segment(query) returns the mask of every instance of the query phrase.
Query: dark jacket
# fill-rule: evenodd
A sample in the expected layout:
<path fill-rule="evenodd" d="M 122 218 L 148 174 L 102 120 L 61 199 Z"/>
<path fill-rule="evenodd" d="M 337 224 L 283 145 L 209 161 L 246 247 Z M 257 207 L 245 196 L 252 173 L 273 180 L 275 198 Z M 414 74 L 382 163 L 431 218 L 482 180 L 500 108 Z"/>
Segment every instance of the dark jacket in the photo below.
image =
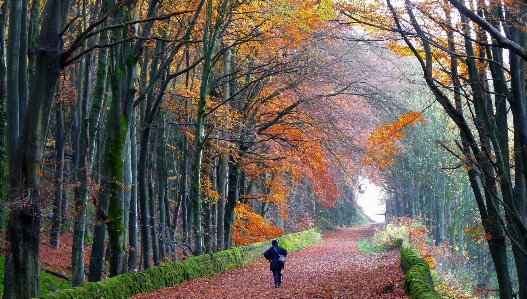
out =
<path fill-rule="evenodd" d="M 283 269 L 284 265 L 284 264 L 279 261 L 279 254 L 287 256 L 287 250 L 278 246 L 273 246 L 264 252 L 264 257 L 268 260 L 270 261 L 270 270 L 274 270 Z"/>

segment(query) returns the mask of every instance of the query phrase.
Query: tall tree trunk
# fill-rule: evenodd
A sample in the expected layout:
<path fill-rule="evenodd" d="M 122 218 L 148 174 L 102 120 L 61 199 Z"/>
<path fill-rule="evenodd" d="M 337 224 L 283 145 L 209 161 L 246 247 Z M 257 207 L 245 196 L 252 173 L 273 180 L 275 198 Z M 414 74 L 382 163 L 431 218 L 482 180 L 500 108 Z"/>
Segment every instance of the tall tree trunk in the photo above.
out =
<path fill-rule="evenodd" d="M 216 226 L 217 230 L 216 232 L 217 238 L 217 249 L 222 251 L 225 247 L 224 238 L 224 225 L 225 209 L 225 205 L 227 194 L 228 170 L 228 163 L 229 153 L 223 152 L 220 156 L 218 175 L 218 188 L 219 198 L 217 204 L 217 222 Z M 230 50 L 226 50 L 224 57 L 224 76 L 230 76 L 231 72 L 231 63 L 232 55 Z M 231 97 L 230 80 L 226 80 L 228 81 L 223 85 L 223 100 L 225 101 Z"/>
<path fill-rule="evenodd" d="M 203 235 L 201 210 L 202 200 L 201 173 L 203 151 L 206 141 L 205 128 L 207 121 L 207 99 L 210 94 L 210 86 L 209 81 L 213 63 L 213 57 L 216 53 L 220 37 L 224 29 L 228 12 L 228 4 L 231 2 L 226 0 L 221 3 L 222 7 L 218 11 L 220 12 L 213 22 L 213 1 L 208 0 L 206 4 L 206 17 L 202 43 L 203 49 L 203 69 L 201 77 L 201 84 L 197 110 L 197 114 L 195 138 L 195 146 L 194 161 L 195 171 L 193 181 L 193 194 L 192 198 L 193 212 L 194 253 L 199 256 L 203 251 Z"/>
<path fill-rule="evenodd" d="M 138 270 L 138 229 L 137 225 L 138 221 L 137 204 L 137 147 L 136 120 L 136 110 L 132 110 L 130 137 L 131 141 L 131 164 L 132 168 L 131 170 L 132 178 L 131 193 L 129 215 L 129 247 L 130 249 L 128 253 L 128 272 L 134 272 Z"/>
<path fill-rule="evenodd" d="M 19 110 L 20 106 L 19 101 L 19 78 L 20 42 L 20 27 L 22 8 L 22 1 L 9 1 L 9 21 L 8 34 L 11 38 L 7 47 L 7 101 L 6 105 L 7 109 L 7 128 L 8 132 L 7 141 L 7 152 L 8 156 L 12 160 L 16 157 L 17 145 L 20 128 L 20 114 Z M 20 166 L 13 163 L 9 163 L 11 168 Z M 9 173 L 14 174 L 16 170 L 12 169 L 9 169 Z M 12 175 L 10 176 L 11 183 L 13 179 Z"/>
<path fill-rule="evenodd" d="M 168 238 L 167 231 L 167 220 L 166 214 L 167 212 L 165 203 L 166 199 L 165 197 L 166 193 L 167 176 L 166 171 L 166 149 L 165 144 L 166 138 L 163 127 L 157 130 L 157 136 L 156 140 L 160 143 L 156 146 L 157 152 L 157 156 L 155 165 L 156 167 L 157 187 L 157 195 L 159 206 L 158 205 L 159 213 L 159 257 L 161 260 L 164 258 L 166 249 L 166 243 Z M 160 111 L 159 116 L 160 123 L 164 123 L 164 118 L 162 113 Z"/>
<path fill-rule="evenodd" d="M 188 157 L 189 153 L 188 146 L 188 140 L 184 133 L 181 133 L 183 157 L 180 161 L 181 176 L 180 183 L 179 194 L 181 202 L 182 209 L 182 213 L 181 217 L 183 221 L 182 225 L 184 242 L 187 243 L 189 242 L 190 230 L 190 225 L 189 218 L 190 212 L 189 201 L 188 172 Z"/>
<path fill-rule="evenodd" d="M 56 85 L 58 81 L 60 72 L 61 40 L 60 36 L 62 16 L 62 12 L 70 7 L 58 0 L 49 0 L 45 5 L 41 24 L 42 31 L 37 43 L 35 76 L 40 79 L 33 82 L 28 104 L 27 122 L 19 127 L 25 129 L 18 134 L 18 128 L 8 128 L 9 140 L 8 144 L 10 184 L 9 207 L 9 221 L 7 229 L 7 239 L 10 245 L 6 257 L 4 298 L 31 298 L 40 296 L 40 264 L 39 260 L 41 205 L 39 175 L 40 161 L 43 151 L 43 146 Z M 8 107 L 17 107 L 19 99 L 19 94 L 11 95 L 8 90 Z M 15 14 L 9 26 L 14 26 L 22 21 L 27 22 L 22 17 Z M 16 115 L 8 114 L 8 127 L 17 122 L 12 119 Z M 14 41 L 12 51 L 20 50 Z M 11 60 L 12 66 L 21 62 Z M 26 59 L 26 52 L 22 52 L 23 59 Z M 23 5 L 27 5 L 27 1 L 20 1 Z M 9 73 L 8 78 L 17 74 Z M 22 81 L 18 84 L 28 84 Z"/>
<path fill-rule="evenodd" d="M 87 149 L 89 145 L 87 134 L 88 130 L 87 111 L 87 103 L 79 103 L 78 115 L 80 128 L 80 136 L 82 136 L 80 143 L 83 145 L 78 147 L 77 152 L 79 163 L 77 170 L 78 186 L 75 187 L 75 198 L 74 202 L 75 214 L 73 233 L 72 252 L 72 285 L 76 286 L 85 281 L 84 250 L 84 239 L 86 223 L 86 207 L 88 200 L 88 173 L 87 169 L 89 166 Z"/>
<path fill-rule="evenodd" d="M 225 225 L 224 227 L 225 209 L 225 204 L 227 196 L 228 168 L 228 162 L 229 154 L 225 152 L 221 154 L 220 158 L 218 176 L 218 185 L 219 197 L 217 205 L 217 233 L 217 249 L 221 250 L 225 249 L 225 237 L 224 233 Z"/>
<path fill-rule="evenodd" d="M 211 253 L 212 249 L 212 205 L 209 199 L 204 197 L 203 206 L 203 241 L 204 253 Z M 214 180 L 212 179 L 209 173 L 209 180 Z"/>
<path fill-rule="evenodd" d="M 131 143 L 131 135 L 130 133 L 126 135 L 124 154 L 124 166 L 123 183 L 124 187 L 123 194 L 123 203 L 124 207 L 123 216 L 124 219 L 123 224 L 123 228 L 125 229 L 124 246 L 123 248 L 128 248 L 127 244 L 129 239 L 127 227 L 129 229 L 129 221 L 131 202 L 131 196 L 132 174 L 132 170 Z M 127 256 L 125 251 L 125 260 Z"/>
<path fill-rule="evenodd" d="M 8 177 L 7 160 L 6 127 L 7 122 L 6 109 L 6 96 L 7 80 L 6 57 L 6 38 L 7 14 L 9 1 L 4 1 L 0 8 L 0 204 L 0 240 L 4 239 L 6 207 L 5 203 L 8 191 Z M 3 241 L 0 244 L 0 250 L 3 249 Z"/>
<path fill-rule="evenodd" d="M 81 142 L 82 146 L 78 153 L 79 157 L 78 177 L 79 183 L 75 190 L 75 214 L 72 251 L 72 284 L 75 286 L 85 281 L 84 249 L 86 228 L 86 208 L 88 203 L 89 187 L 91 179 L 89 175 L 92 171 L 95 154 L 97 150 L 97 129 L 103 108 L 104 96 L 107 84 L 107 72 L 108 48 L 99 49 L 97 63 L 97 74 L 96 74 L 94 91 L 90 101 L 86 98 L 78 114 L 82 117 L 80 122 L 82 139 Z M 101 14 L 108 10 L 108 1 L 103 1 L 101 9 Z M 100 38 L 100 43 L 106 43 L 107 39 L 103 33 Z M 94 277 L 92 281 L 97 281 L 97 277 Z"/>
<path fill-rule="evenodd" d="M 146 102 L 142 117 L 143 122 L 142 124 L 143 128 L 140 139 L 140 148 L 138 164 L 138 191 L 140 206 L 141 208 L 142 240 L 141 244 L 145 270 L 151 268 L 150 254 L 151 248 L 151 238 L 155 238 L 155 235 L 151 237 L 152 231 L 148 229 L 150 220 L 150 215 L 153 211 L 148 208 L 147 166 L 150 160 L 148 153 L 151 129 L 151 125 L 154 119 L 153 117 L 154 103 L 155 99 L 152 91 L 146 96 Z M 159 56 L 162 51 L 163 41 L 157 41 L 153 57 L 154 58 L 150 67 L 150 76 L 151 78 L 155 77 L 158 71 L 159 60 Z M 146 60 L 144 66 L 146 69 Z"/>
<path fill-rule="evenodd" d="M 225 204 L 224 229 L 224 243 L 225 249 L 229 249 L 231 246 L 231 229 L 234 222 L 234 216 L 235 218 L 234 210 L 238 201 L 239 197 L 239 190 L 241 167 L 241 163 L 239 160 L 235 160 L 232 154 L 229 158 L 229 162 L 228 191 L 227 200 Z"/>
<path fill-rule="evenodd" d="M 520 299 L 527 299 L 527 232 L 526 228 L 527 224 L 526 213 L 526 183 L 527 175 L 524 170 L 527 165 L 527 122 L 525 90 L 526 61 L 521 59 L 515 54 L 509 53 L 510 66 L 511 90 L 512 96 L 509 101 L 513 118 L 515 153 L 514 158 L 515 172 L 513 198 L 513 202 L 516 212 L 508 219 L 509 223 L 510 231 L 515 233 L 515 242 L 512 242 L 512 247 L 519 284 L 518 294 Z M 526 35 L 517 28 L 509 28 L 509 37 L 524 48 L 526 44 L 525 40 Z M 500 133 L 505 134 L 507 130 Z"/>
<path fill-rule="evenodd" d="M 124 208 L 122 198 L 122 183 L 123 175 L 122 150 L 130 122 L 134 102 L 135 88 L 135 82 L 137 75 L 137 64 L 144 44 L 150 33 L 153 23 L 151 22 L 144 25 L 137 41 L 133 44 L 128 42 L 114 45 L 111 49 L 113 61 L 109 64 L 112 71 L 111 81 L 112 89 L 112 111 L 109 123 L 115 129 L 107 137 L 107 141 L 112 142 L 112 148 L 107 148 L 106 161 L 109 165 L 107 176 L 113 181 L 107 186 L 111 189 L 108 208 L 108 225 L 110 260 L 110 277 L 124 273 L 124 245 L 125 241 L 124 226 Z M 122 7 L 116 18 L 126 23 L 131 18 L 134 1 Z M 147 17 L 153 17 L 157 11 L 159 0 L 150 0 L 148 4 Z M 130 34 L 129 27 L 115 31 L 115 41 L 120 41 Z M 146 210 L 141 210 L 142 214 L 147 213 Z"/>
<path fill-rule="evenodd" d="M 64 125 L 63 106 L 61 102 L 57 104 L 56 111 L 56 121 L 55 144 L 55 165 L 56 169 L 55 170 L 54 181 L 56 185 L 55 188 L 55 194 L 53 208 L 53 213 L 51 229 L 50 243 L 52 247 L 57 248 L 60 246 L 60 239 L 63 209 L 62 208 L 63 183 L 64 173 L 64 152 L 65 148 L 64 131 Z"/>

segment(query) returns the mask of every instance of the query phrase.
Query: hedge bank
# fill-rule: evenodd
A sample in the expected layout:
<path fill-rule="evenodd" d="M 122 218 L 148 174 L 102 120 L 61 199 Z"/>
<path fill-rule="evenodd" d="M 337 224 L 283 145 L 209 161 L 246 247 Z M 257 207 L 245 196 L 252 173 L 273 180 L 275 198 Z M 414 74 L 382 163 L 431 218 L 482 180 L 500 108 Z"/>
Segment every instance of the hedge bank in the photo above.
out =
<path fill-rule="evenodd" d="M 441 299 L 441 297 L 435 292 L 431 275 L 430 269 L 428 264 L 415 250 L 408 246 L 401 246 L 401 253 L 400 266 L 405 275 L 404 292 L 412 299 Z"/>
<path fill-rule="evenodd" d="M 260 258 L 265 250 L 270 247 L 270 242 L 266 241 L 209 254 L 189 258 L 181 262 L 167 263 L 141 272 L 122 274 L 102 281 L 83 283 L 77 287 L 44 295 L 38 298 L 52 299 L 105 298 L 128 298 L 141 293 L 147 293 L 162 289 L 203 276 L 208 276 L 223 272 L 255 262 Z M 281 246 L 290 251 L 296 251 L 321 242 L 323 237 L 317 227 L 306 231 L 288 234 L 277 238 Z"/>

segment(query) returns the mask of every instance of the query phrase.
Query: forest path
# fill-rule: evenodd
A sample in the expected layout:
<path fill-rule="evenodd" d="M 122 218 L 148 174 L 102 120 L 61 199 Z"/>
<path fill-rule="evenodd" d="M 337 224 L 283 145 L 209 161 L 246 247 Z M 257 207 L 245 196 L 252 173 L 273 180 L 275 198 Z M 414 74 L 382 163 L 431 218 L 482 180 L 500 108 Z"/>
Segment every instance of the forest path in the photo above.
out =
<path fill-rule="evenodd" d="M 402 290 L 404 276 L 399 267 L 399 254 L 397 250 L 393 250 L 387 253 L 363 253 L 358 251 L 358 242 L 373 235 L 375 228 L 374 223 L 360 226 L 341 228 L 335 231 L 324 233 L 324 242 L 299 251 L 289 253 L 286 267 L 283 271 L 283 285 L 279 288 L 275 288 L 268 263 L 263 257 L 254 264 L 213 276 L 200 278 L 158 291 L 146 294 L 142 294 L 132 297 L 136 299 L 151 298 L 176 298 L 187 299 L 201 298 L 205 299 L 246 298 L 256 299 L 261 298 L 347 298 L 351 299 L 360 298 L 368 299 L 387 298 L 393 299 L 400 298 L 408 298 Z"/>

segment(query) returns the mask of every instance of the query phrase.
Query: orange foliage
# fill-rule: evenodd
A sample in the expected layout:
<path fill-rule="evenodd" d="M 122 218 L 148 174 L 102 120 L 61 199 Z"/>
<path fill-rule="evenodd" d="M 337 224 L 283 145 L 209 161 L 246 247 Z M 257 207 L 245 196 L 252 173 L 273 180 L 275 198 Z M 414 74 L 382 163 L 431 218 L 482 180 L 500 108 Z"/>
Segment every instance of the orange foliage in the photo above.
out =
<path fill-rule="evenodd" d="M 366 163 L 373 165 L 379 168 L 384 168 L 396 164 L 395 157 L 401 154 L 401 149 L 398 143 L 408 132 L 405 129 L 409 126 L 413 126 L 417 122 L 423 123 L 427 121 L 421 117 L 419 112 L 414 111 L 403 115 L 399 120 L 392 124 L 386 125 L 376 129 L 370 136 L 368 139 L 369 152 L 364 159 Z"/>
<path fill-rule="evenodd" d="M 485 242 L 491 238 L 491 234 L 489 233 L 485 233 L 482 225 L 476 225 L 478 226 L 464 228 L 463 230 L 466 235 L 473 241 L 476 243 L 480 243 Z"/>
<path fill-rule="evenodd" d="M 435 251 L 432 245 L 430 245 L 427 239 L 430 235 L 427 225 L 421 225 L 417 226 L 413 225 L 411 219 L 407 219 L 403 221 L 405 221 L 408 228 L 410 241 L 413 247 L 419 250 L 420 254 L 423 258 L 428 264 L 431 269 L 435 269 L 436 265 Z"/>
<path fill-rule="evenodd" d="M 250 244 L 275 238 L 285 233 L 282 229 L 267 225 L 263 217 L 253 212 L 252 208 L 246 204 L 238 203 L 235 209 L 236 218 L 232 230 L 232 236 L 236 246 L 240 246 Z"/>

